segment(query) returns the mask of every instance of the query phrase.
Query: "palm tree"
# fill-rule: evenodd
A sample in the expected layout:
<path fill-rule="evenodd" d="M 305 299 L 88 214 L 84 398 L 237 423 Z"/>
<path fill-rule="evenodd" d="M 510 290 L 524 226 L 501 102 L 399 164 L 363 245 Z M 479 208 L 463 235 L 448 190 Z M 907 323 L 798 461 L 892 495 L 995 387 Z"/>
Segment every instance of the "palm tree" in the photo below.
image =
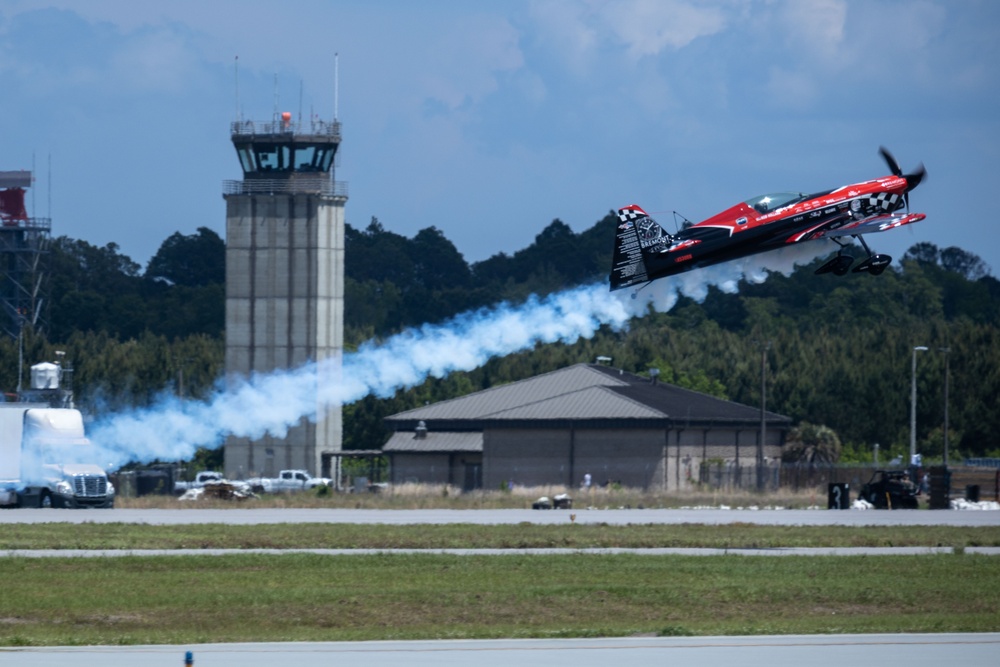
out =
<path fill-rule="evenodd" d="M 782 461 L 813 464 L 823 464 L 834 463 L 839 459 L 841 451 L 841 444 L 838 435 L 830 428 L 824 425 L 817 425 L 802 421 L 800 425 L 790 430 L 782 455 Z"/>

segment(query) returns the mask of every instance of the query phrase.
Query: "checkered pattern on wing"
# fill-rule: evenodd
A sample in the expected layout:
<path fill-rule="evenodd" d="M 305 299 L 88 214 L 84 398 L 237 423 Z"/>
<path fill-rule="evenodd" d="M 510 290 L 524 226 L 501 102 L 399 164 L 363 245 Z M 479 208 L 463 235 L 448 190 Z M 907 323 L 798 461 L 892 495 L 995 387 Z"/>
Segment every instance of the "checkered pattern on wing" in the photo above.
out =
<path fill-rule="evenodd" d="M 634 221 L 639 218 L 646 215 L 638 209 L 630 208 L 623 208 L 618 210 L 618 216 L 622 222 Z"/>
<path fill-rule="evenodd" d="M 889 212 L 893 211 L 898 207 L 899 195 L 892 193 L 882 192 L 869 197 L 869 203 L 870 207 L 875 208 L 877 207 Z"/>

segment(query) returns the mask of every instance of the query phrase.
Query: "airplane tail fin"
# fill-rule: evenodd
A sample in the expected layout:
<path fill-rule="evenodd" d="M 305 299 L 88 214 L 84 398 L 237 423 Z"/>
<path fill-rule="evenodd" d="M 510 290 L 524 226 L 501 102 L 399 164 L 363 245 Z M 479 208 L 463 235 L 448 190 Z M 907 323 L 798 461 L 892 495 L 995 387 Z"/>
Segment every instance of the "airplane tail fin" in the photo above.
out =
<path fill-rule="evenodd" d="M 643 245 L 640 234 L 647 235 L 650 229 L 663 230 L 638 205 L 630 204 L 618 210 L 619 223 L 617 230 L 610 280 L 610 287 L 612 291 L 648 282 L 647 272 L 642 252 Z"/>

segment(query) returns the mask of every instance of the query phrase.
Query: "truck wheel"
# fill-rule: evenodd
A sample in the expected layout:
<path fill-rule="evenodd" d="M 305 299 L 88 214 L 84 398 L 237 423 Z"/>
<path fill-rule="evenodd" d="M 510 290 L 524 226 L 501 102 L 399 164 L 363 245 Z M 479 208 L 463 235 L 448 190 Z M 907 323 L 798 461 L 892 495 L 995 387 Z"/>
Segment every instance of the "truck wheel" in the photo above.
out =
<path fill-rule="evenodd" d="M 52 508 L 53 504 L 51 496 L 48 491 L 42 491 L 39 497 L 39 508 Z"/>

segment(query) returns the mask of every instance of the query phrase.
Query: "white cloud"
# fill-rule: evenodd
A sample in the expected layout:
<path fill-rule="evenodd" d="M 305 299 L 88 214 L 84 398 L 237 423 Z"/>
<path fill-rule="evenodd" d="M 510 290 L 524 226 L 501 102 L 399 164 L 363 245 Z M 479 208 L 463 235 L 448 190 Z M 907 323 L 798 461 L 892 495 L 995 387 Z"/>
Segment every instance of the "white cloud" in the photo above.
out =
<path fill-rule="evenodd" d="M 601 13 L 601 17 L 611 29 L 617 38 L 627 45 L 627 52 L 632 59 L 657 55 L 664 51 L 681 49 L 700 37 L 713 35 L 723 30 L 727 25 L 726 15 L 722 9 L 701 3 L 696 4 L 675 0 L 633 0 L 605 6 Z"/>
<path fill-rule="evenodd" d="M 578 74 L 587 74 L 601 54 L 610 49 L 622 49 L 631 61 L 683 48 L 698 38 L 715 34 L 727 26 L 727 3 L 694 3 L 681 0 L 629 0 L 610 3 L 593 0 L 533 2 L 530 12 L 538 30 L 539 40 L 547 43 L 559 54 L 570 70 Z"/>
<path fill-rule="evenodd" d="M 525 63 L 518 44 L 518 33 L 504 18 L 487 15 L 471 15 L 438 25 L 431 35 L 426 35 L 414 54 L 415 60 L 408 65 L 416 68 L 417 81 L 422 85 L 421 96 L 441 102 L 453 110 L 468 102 L 476 103 L 497 89 L 497 75 L 502 72 L 517 70 Z"/>
<path fill-rule="evenodd" d="M 126 89 L 171 94 L 181 92 L 190 87 L 193 80 L 199 79 L 199 63 L 185 36 L 164 28 L 132 34 L 111 57 L 110 65 L 113 79 Z"/>
<path fill-rule="evenodd" d="M 593 2 L 577 2 L 570 0 L 558 0 L 556 1 L 535 1 L 530 4 L 529 14 L 534 24 L 534 32 L 537 42 L 548 51 L 557 54 L 559 60 L 571 71 L 579 75 L 586 72 L 598 48 L 600 23 L 594 20 Z"/>
<path fill-rule="evenodd" d="M 848 7 L 845 0 L 813 0 L 809 2 L 794 1 L 783 4 L 780 22 L 780 29 L 790 46 L 799 56 L 817 59 L 829 66 L 835 66 L 843 59 L 843 46 L 847 24 Z"/>

